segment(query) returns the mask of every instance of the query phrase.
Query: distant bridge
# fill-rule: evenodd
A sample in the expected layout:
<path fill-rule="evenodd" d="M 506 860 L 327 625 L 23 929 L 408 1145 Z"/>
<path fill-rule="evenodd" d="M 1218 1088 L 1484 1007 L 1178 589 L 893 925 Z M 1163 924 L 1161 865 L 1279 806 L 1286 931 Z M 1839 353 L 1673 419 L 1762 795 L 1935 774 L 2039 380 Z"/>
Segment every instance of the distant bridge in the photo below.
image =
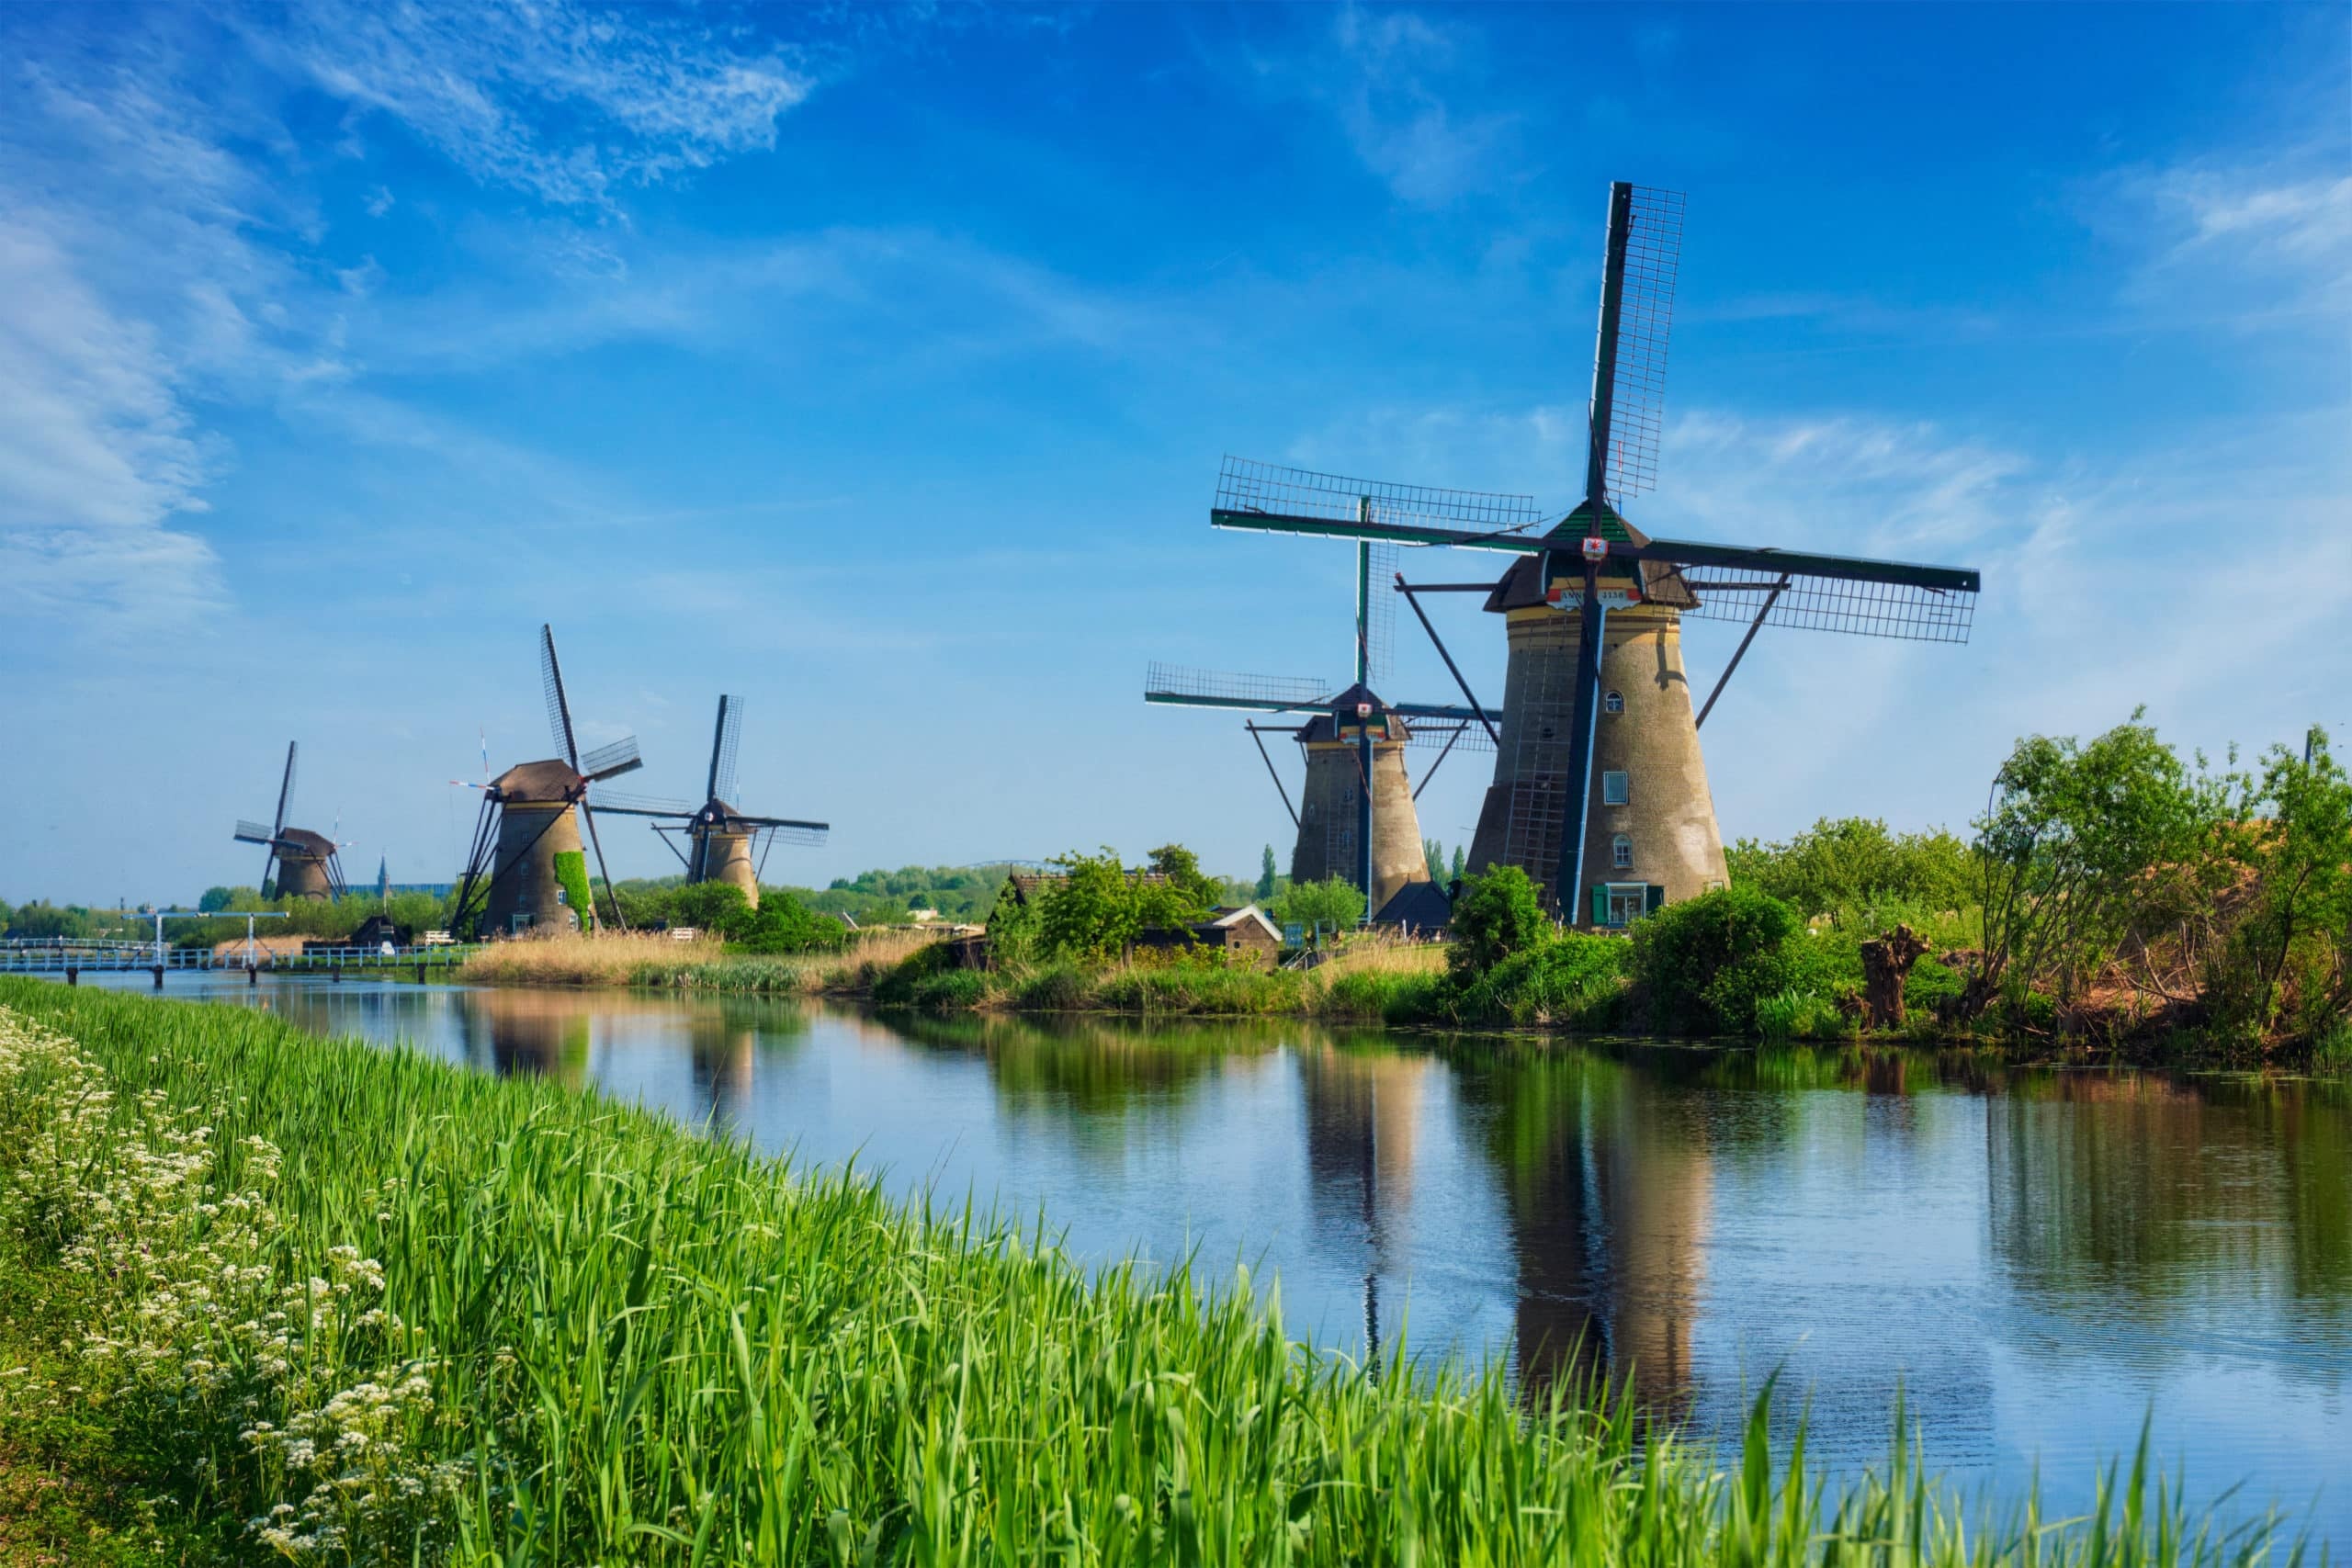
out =
<path fill-rule="evenodd" d="M 161 990 L 166 971 L 243 971 L 254 984 L 261 973 L 326 973 L 339 982 L 346 970 L 385 971 L 413 966 L 417 980 L 426 979 L 428 969 L 450 970 L 481 949 L 475 944 L 444 943 L 405 945 L 312 947 L 301 953 L 273 953 L 259 945 L 231 950 L 162 947 L 152 942 L 65 938 L 0 941 L 0 973 L 61 974 L 73 985 L 82 973 L 148 971 Z"/>

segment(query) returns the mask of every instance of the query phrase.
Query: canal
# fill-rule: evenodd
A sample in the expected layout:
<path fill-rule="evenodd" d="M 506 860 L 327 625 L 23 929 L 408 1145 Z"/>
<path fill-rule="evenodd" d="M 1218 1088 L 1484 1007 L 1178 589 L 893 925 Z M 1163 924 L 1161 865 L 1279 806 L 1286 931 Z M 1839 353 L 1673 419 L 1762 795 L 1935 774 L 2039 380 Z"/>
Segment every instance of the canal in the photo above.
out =
<path fill-rule="evenodd" d="M 411 1045 L 492 1073 L 537 1075 L 650 1105 L 808 1165 L 855 1163 L 895 1190 L 1041 1215 L 1081 1260 L 1187 1258 L 1217 1280 L 1245 1263 L 1298 1336 L 1340 1351 L 1499 1357 L 1523 1387 L 1603 1365 L 1702 1434 L 1726 1433 L 1766 1377 L 1780 1373 L 1784 1425 L 1807 1407 L 1812 1460 L 1846 1470 L 1883 1457 L 1898 1394 L 1919 1425 L 1931 1466 L 2005 1505 L 2040 1474 L 2049 1513 L 2085 1505 L 2097 1464 L 2130 1453 L 2146 1419 L 2155 1456 L 2201 1500 L 2239 1486 L 2233 1517 L 2270 1503 L 2344 1556 L 2352 1533 L 2352 1084 L 1989 1066 L 1960 1056 L 1446 1039 L 1283 1024 L 1149 1025 L 1112 1020 L 884 1019 L 785 1001 L 295 981 L 238 980 L 192 983 L 173 994 L 269 1009 L 309 1031 Z"/>

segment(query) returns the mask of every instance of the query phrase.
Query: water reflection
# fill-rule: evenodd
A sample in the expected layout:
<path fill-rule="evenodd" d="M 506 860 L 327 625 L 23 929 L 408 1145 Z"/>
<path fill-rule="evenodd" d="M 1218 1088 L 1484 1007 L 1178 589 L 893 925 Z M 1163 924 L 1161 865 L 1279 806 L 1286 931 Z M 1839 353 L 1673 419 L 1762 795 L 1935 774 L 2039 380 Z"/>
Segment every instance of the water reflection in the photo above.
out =
<path fill-rule="evenodd" d="M 2085 1505 L 2095 1463 L 2130 1450 L 2148 1418 L 2156 1453 L 2202 1497 L 2243 1483 L 2245 1501 L 2306 1506 L 2320 1539 L 2352 1546 L 2352 1499 L 2336 1473 L 2352 1431 L 2352 1085 L 2008 1068 L 1981 1056 L 1816 1048 L 1734 1052 L 1332 1032 L 1290 1023 L 1161 1026 L 1103 1019 L 887 1021 L 778 1002 L 653 996 L 285 984 L 201 993 L 276 1009 L 311 1030 L 409 1043 L 483 1069 L 594 1086 L 811 1164 L 855 1164 L 899 1190 L 1042 1215 L 1082 1261 L 1196 1259 L 1205 1276 L 1242 1260 L 1302 1336 L 1340 1352 L 1498 1358 L 1532 1397 L 1576 1375 L 1628 1378 L 1644 1406 L 1710 1434 L 1734 1430 L 1753 1389 L 1773 1373 L 1810 1408 L 1809 1454 L 1839 1468 L 1879 1458 L 1898 1391 L 1924 1423 L 1928 1453 L 1961 1481 L 2018 1490 L 2039 1468 L 2052 1512 Z"/>

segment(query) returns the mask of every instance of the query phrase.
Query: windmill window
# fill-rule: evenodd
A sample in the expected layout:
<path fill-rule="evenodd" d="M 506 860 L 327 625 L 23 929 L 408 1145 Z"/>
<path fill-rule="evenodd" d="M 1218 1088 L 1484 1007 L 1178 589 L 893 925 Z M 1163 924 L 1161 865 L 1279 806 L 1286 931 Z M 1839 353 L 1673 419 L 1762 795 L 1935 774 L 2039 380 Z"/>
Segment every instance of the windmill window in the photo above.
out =
<path fill-rule="evenodd" d="M 1603 701 L 1603 712 L 1611 715 L 1623 714 L 1624 704 L 1623 693 L 1611 689 L 1605 694 Z"/>
<path fill-rule="evenodd" d="M 1615 868 L 1623 869 L 1632 867 L 1634 863 L 1633 843 L 1629 836 L 1621 833 L 1612 840 L 1612 863 Z"/>
<path fill-rule="evenodd" d="M 1619 806 L 1628 804 L 1630 797 L 1630 774 L 1621 771 L 1608 771 L 1603 773 L 1603 800 L 1605 805 Z"/>

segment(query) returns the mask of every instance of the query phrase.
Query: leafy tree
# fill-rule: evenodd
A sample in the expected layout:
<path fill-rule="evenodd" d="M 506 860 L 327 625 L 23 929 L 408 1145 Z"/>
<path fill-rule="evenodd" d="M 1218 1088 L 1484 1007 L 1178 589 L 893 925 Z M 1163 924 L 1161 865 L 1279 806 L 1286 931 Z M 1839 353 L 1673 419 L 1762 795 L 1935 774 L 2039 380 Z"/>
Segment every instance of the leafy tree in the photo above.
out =
<path fill-rule="evenodd" d="M 1279 895 L 1270 912 L 1278 924 L 1297 924 L 1310 931 L 1319 925 L 1337 931 L 1351 929 L 1362 922 L 1366 909 L 1363 893 L 1342 876 L 1334 875 L 1321 882 L 1293 883 Z"/>
<path fill-rule="evenodd" d="M 1430 882 L 1442 885 L 1446 881 L 1444 851 L 1442 842 L 1434 837 L 1424 840 L 1425 863 Z"/>
<path fill-rule="evenodd" d="M 1464 849 L 1457 844 L 1453 852 L 1450 866 L 1449 882 L 1464 880 L 1465 876 L 1464 859 Z"/>
<path fill-rule="evenodd" d="M 208 913 L 231 908 L 234 891 L 226 886 L 215 886 L 208 888 L 200 897 L 198 906 L 198 909 Z"/>
<path fill-rule="evenodd" d="M 1170 842 L 1149 852 L 1149 869 L 1164 878 L 1182 895 L 1187 907 L 1196 908 L 1204 914 L 1222 901 L 1225 887 L 1221 879 L 1212 878 L 1202 873 L 1196 853 L 1182 846 Z"/>
<path fill-rule="evenodd" d="M 1467 881 L 1453 909 L 1447 964 L 1457 980 L 1474 979 L 1516 953 L 1534 949 L 1552 934 L 1552 927 L 1544 911 L 1535 885 L 1520 866 L 1498 866 Z"/>
<path fill-rule="evenodd" d="M 2019 992 L 2049 985 L 2061 1005 L 2072 1000 L 2132 924 L 2145 900 L 2177 879 L 2152 876 L 2158 868 L 2198 864 L 2199 845 L 2223 816 L 2228 783 L 2191 770 L 2136 712 L 2130 721 L 2086 743 L 2036 736 L 2020 739 L 1996 777 L 1993 803 L 1975 824 L 1983 931 L 1982 964 L 1960 999 L 1963 1015 L 1980 1014 L 2006 987 Z"/>
<path fill-rule="evenodd" d="M 1255 899 L 1262 904 L 1272 899 L 1275 896 L 1277 876 L 1277 863 L 1273 848 L 1270 843 L 1263 847 L 1260 876 L 1253 890 Z"/>
<path fill-rule="evenodd" d="M 2269 1031 L 2290 990 L 2299 1008 L 2301 1027 L 2314 1037 L 2345 1013 L 2352 996 L 2346 959 L 2352 956 L 2352 779 L 2332 756 L 2326 733 L 2313 729 L 2307 757 L 2282 746 L 2266 754 L 2260 776 L 2240 778 L 2233 829 L 2224 836 L 2234 860 L 2247 871 L 2245 914 L 2234 924 L 2210 990 L 2224 1022 L 2257 1038 Z"/>
<path fill-rule="evenodd" d="M 1944 829 L 1895 835 L 1882 820 L 1861 818 L 1823 818 L 1785 843 L 1763 843 L 1744 838 L 1725 852 L 1733 883 L 1751 886 L 1807 915 L 1858 916 L 1869 924 L 1872 906 L 1893 903 L 1937 910 L 1961 908 L 1975 899 L 1976 872 L 1966 843 Z"/>
<path fill-rule="evenodd" d="M 1036 913 L 1036 948 L 1044 957 L 1102 959 L 1122 952 L 1145 927 L 1171 927 L 1202 918 L 1208 910 L 1200 895 L 1205 882 L 1193 865 L 1190 885 L 1173 879 L 1151 880 L 1125 869 L 1115 852 L 1106 845 L 1098 856 L 1071 852 L 1052 861 L 1063 875 L 1039 892 Z M 1166 863 L 1182 869 L 1173 856 Z"/>

